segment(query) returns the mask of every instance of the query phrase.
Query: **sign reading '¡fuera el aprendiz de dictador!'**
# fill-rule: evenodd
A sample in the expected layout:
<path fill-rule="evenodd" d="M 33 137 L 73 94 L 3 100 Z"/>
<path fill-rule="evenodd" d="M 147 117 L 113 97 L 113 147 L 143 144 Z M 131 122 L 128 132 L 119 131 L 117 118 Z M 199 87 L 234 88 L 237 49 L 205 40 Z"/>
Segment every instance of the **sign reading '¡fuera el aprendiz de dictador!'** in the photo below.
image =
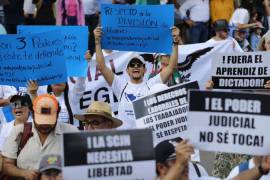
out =
<path fill-rule="evenodd" d="M 150 129 L 140 129 L 136 130 L 123 130 L 119 131 L 115 130 L 111 131 L 81 132 L 63 134 L 63 148 L 64 166 L 63 171 L 64 179 L 69 180 L 79 179 L 82 180 L 94 179 L 99 180 L 103 179 L 106 180 L 128 180 L 137 179 L 144 180 L 153 179 L 155 175 L 155 165 L 153 144 L 152 133 Z"/>
<path fill-rule="evenodd" d="M 213 151 L 235 153 L 255 155 L 268 155 L 270 152 L 270 139 L 269 141 L 270 134 L 269 127 L 270 123 L 269 119 L 270 113 L 270 95 L 264 94 L 258 94 L 239 92 L 209 91 L 197 91 L 193 90 L 189 92 L 189 100 L 188 127 L 188 134 L 192 144 L 199 149 L 209 151 Z"/>
<path fill-rule="evenodd" d="M 270 60 L 269 62 L 270 57 L 269 53 L 263 52 L 252 52 L 248 53 L 247 52 L 243 53 L 221 54 L 216 55 L 212 62 L 212 79 L 214 83 L 214 88 L 225 89 L 263 89 L 267 81 L 270 80 Z"/>

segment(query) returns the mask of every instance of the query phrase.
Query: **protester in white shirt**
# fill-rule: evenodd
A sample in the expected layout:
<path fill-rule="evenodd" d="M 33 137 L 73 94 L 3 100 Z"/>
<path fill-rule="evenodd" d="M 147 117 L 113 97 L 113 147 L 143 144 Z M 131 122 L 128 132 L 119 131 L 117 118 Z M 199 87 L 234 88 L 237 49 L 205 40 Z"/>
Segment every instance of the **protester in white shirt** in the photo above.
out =
<path fill-rule="evenodd" d="M 114 74 L 112 70 L 106 66 L 102 50 L 100 40 L 101 42 L 102 31 L 100 27 L 97 27 L 94 32 L 95 36 L 96 50 L 96 56 L 97 66 L 100 71 L 109 85 L 117 97 L 119 102 L 118 118 L 122 120 L 123 124 L 120 128 L 126 129 L 131 128 L 136 128 L 135 121 L 134 113 L 132 105 L 132 101 L 136 100 L 138 98 L 146 95 L 149 93 L 150 87 L 157 83 L 166 83 L 168 80 L 177 64 L 178 56 L 179 29 L 175 27 L 172 30 L 172 34 L 174 42 L 173 45 L 173 49 L 170 61 L 168 66 L 162 70 L 159 74 L 149 80 L 145 82 L 143 78 L 146 71 L 144 59 L 140 56 L 135 57 L 129 60 L 126 71 L 130 78 L 130 80 L 123 79 L 118 76 Z"/>
<path fill-rule="evenodd" d="M 53 93 L 58 101 L 60 105 L 61 109 L 58 118 L 58 122 L 70 123 L 78 127 L 79 125 L 79 121 L 78 121 L 73 118 L 73 114 L 77 112 L 78 110 L 79 104 L 79 100 L 82 96 L 85 89 L 85 78 L 77 78 L 74 86 L 72 90 L 69 90 L 69 86 L 67 82 L 65 83 L 54 84 L 52 85 L 39 87 L 36 81 L 29 80 L 28 85 L 28 91 L 32 98 L 33 99 L 38 95 L 49 93 Z"/>
<path fill-rule="evenodd" d="M 199 43 L 207 41 L 208 37 L 208 28 L 207 23 L 210 19 L 210 15 L 209 0 L 186 0 L 180 8 L 180 12 L 182 17 L 189 26 L 190 28 L 191 43 Z M 189 17 L 187 14 L 188 10 L 189 12 Z"/>
<path fill-rule="evenodd" d="M 32 106 L 32 102 L 30 96 L 27 94 L 19 94 L 11 97 L 10 101 L 12 108 L 12 112 L 15 118 L 14 120 L 8 123 L 5 123 L 2 128 L 0 134 L 0 151 L 2 151 L 2 147 L 6 139 L 9 135 L 13 127 L 19 124 L 21 124 L 27 122 L 28 120 L 31 121 L 31 114 L 33 111 Z"/>

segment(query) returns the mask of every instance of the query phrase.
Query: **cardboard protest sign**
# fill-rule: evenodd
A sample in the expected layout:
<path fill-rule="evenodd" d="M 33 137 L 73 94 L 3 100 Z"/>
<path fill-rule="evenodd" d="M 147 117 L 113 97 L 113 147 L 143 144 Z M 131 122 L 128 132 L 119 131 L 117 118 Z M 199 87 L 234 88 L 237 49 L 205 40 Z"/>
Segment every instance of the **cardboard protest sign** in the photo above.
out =
<path fill-rule="evenodd" d="M 200 150 L 213 151 L 235 153 L 255 155 L 270 155 L 270 133 L 269 129 L 270 121 L 269 123 L 270 109 L 269 110 L 270 102 L 270 96 L 266 94 L 258 94 L 239 92 L 208 91 L 207 91 L 197 91 L 193 90 L 189 92 L 188 134 L 191 143 Z"/>
<path fill-rule="evenodd" d="M 186 132 L 187 128 L 187 122 L 188 102 L 187 97 L 188 89 L 198 89 L 198 82 L 191 82 L 189 83 L 181 84 L 160 92 L 147 96 L 133 102 L 133 104 L 136 120 L 136 124 L 138 128 L 149 128 L 153 130 L 154 143 L 155 145 L 164 140 L 171 139 L 178 137 L 183 137 Z"/>
<path fill-rule="evenodd" d="M 174 26 L 173 18 L 174 20 L 174 10 L 172 5 L 120 5 L 102 4 L 101 9 L 101 26 L 103 27 L 102 46 L 103 49 L 110 49 L 126 51 L 151 52 L 157 52 L 171 54 L 172 48 L 172 41 L 171 32 L 170 28 Z"/>
<path fill-rule="evenodd" d="M 88 48 L 88 27 L 86 26 L 38 26 L 34 25 L 36 26 L 18 26 L 18 33 L 21 34 L 29 34 L 42 33 L 50 31 L 56 31 L 54 30 L 60 31 L 63 36 L 64 48 L 65 58 L 66 62 L 67 74 L 69 76 L 75 76 L 84 77 L 86 76 L 87 68 L 87 63 L 84 57 L 85 53 Z"/>
<path fill-rule="evenodd" d="M 58 31 L 53 31 L 53 32 L 31 35 L 0 35 L 0 85 L 10 85 L 18 87 L 25 87 L 28 80 L 37 80 L 39 85 L 45 85 L 66 82 L 67 80 L 65 64 L 64 58 L 63 43 L 60 32 Z"/>
<path fill-rule="evenodd" d="M 269 53 L 263 52 L 249 52 L 251 53 L 243 52 L 245 53 L 219 54 L 216 55 L 212 62 L 213 67 L 212 70 L 212 79 L 214 83 L 214 88 L 229 89 L 262 89 L 268 80 L 270 80 L 270 60 L 269 62 L 270 57 Z"/>
<path fill-rule="evenodd" d="M 136 130 L 128 130 L 118 131 L 114 130 L 108 131 L 100 131 L 84 132 L 68 133 L 63 135 L 63 174 L 65 180 L 71 180 L 78 179 L 82 180 L 93 179 L 116 180 L 149 179 L 153 179 L 155 175 L 155 163 L 152 134 L 151 129 L 140 129 Z"/>

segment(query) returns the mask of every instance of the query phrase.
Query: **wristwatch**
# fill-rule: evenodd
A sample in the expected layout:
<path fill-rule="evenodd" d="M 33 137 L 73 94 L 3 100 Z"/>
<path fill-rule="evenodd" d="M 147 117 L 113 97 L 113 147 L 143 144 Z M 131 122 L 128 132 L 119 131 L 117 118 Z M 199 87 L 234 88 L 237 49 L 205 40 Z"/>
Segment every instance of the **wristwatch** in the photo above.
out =
<path fill-rule="evenodd" d="M 262 165 L 259 165 L 258 168 L 258 170 L 261 175 L 265 175 L 269 173 L 269 171 L 265 171 L 262 167 Z"/>

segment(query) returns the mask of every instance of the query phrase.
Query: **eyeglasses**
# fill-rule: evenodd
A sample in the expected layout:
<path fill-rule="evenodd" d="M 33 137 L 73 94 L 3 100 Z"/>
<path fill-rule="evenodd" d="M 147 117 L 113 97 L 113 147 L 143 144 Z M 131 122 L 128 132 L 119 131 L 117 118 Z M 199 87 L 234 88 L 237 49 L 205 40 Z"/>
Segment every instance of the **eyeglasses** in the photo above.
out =
<path fill-rule="evenodd" d="M 100 125 L 111 121 L 107 120 L 108 119 L 98 119 L 100 120 L 94 119 L 90 119 L 92 120 L 82 122 L 83 125 L 85 126 L 89 125 L 94 126 L 100 126 Z"/>
<path fill-rule="evenodd" d="M 131 63 L 130 62 L 129 67 L 133 68 L 138 67 L 138 68 L 146 66 L 142 63 L 138 63 L 134 62 L 135 63 Z"/>

